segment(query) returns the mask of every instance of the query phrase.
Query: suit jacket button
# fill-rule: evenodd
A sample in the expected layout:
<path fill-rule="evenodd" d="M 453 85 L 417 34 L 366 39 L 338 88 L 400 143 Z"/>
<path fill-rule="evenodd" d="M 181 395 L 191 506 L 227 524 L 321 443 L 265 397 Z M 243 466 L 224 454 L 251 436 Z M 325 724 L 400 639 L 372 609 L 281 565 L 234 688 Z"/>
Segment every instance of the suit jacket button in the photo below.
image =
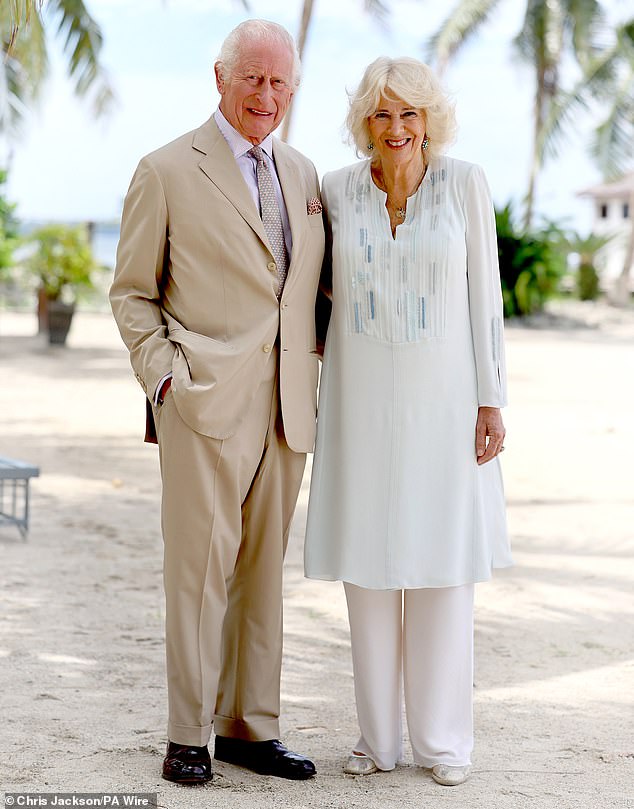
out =
<path fill-rule="evenodd" d="M 269 262 L 267 266 L 268 266 L 269 271 L 274 272 L 276 271 L 276 264 L 274 261 L 270 261 L 272 262 Z"/>
<path fill-rule="evenodd" d="M 271 344 L 267 344 L 269 343 L 263 345 L 262 349 L 264 353 L 270 353 L 272 349 L 272 348 Z"/>

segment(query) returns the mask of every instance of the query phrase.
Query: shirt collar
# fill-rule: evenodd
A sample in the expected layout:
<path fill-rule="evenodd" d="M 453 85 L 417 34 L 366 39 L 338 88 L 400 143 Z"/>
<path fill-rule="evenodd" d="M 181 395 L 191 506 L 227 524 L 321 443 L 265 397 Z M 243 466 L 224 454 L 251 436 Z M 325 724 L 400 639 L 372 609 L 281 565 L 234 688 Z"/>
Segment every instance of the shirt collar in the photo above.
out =
<path fill-rule="evenodd" d="M 218 106 L 213 117 L 221 133 L 227 142 L 236 160 L 250 150 L 254 145 L 244 138 L 227 120 Z M 273 137 L 270 133 L 259 145 L 269 158 L 273 159 Z"/>

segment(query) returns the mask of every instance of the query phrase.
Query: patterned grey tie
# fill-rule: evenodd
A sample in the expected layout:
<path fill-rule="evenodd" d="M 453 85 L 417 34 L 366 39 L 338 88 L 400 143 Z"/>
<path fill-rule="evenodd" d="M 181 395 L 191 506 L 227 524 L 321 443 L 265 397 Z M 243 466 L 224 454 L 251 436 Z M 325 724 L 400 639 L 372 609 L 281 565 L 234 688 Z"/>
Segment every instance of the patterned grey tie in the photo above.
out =
<path fill-rule="evenodd" d="M 279 284 L 278 289 L 278 298 L 281 296 L 288 268 L 288 260 L 281 216 L 270 172 L 264 157 L 264 153 L 260 146 L 255 146 L 247 153 L 257 161 L 256 171 L 260 201 L 261 216 L 265 231 L 271 245 L 273 255 L 275 259 Z"/>

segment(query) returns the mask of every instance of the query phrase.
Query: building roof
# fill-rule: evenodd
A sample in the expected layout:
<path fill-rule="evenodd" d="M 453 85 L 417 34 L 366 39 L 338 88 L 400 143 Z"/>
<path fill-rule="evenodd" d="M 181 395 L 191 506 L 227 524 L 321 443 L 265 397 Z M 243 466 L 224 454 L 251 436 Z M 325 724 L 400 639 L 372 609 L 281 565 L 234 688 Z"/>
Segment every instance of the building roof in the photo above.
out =
<path fill-rule="evenodd" d="M 599 184 L 577 192 L 578 196 L 585 196 L 597 199 L 619 199 L 628 200 L 634 192 L 634 172 L 630 172 L 622 177 L 610 182 Z"/>

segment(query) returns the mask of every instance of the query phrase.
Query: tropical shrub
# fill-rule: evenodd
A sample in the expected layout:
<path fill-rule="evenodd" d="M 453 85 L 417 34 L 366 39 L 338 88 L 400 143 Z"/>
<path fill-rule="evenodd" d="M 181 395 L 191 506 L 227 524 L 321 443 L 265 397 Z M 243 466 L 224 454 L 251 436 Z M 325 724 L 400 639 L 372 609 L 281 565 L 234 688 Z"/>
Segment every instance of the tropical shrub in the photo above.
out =
<path fill-rule="evenodd" d="M 584 237 L 574 231 L 568 238 L 569 249 L 578 256 L 579 262 L 576 275 L 576 291 L 580 300 L 596 300 L 600 294 L 600 279 L 595 264 L 598 253 L 614 236 L 602 236 L 592 233 Z"/>
<path fill-rule="evenodd" d="M 580 263 L 577 272 L 577 294 L 580 300 L 596 300 L 600 294 L 600 284 L 598 272 L 593 264 L 589 263 Z"/>
<path fill-rule="evenodd" d="M 13 252 L 18 243 L 18 221 L 14 213 L 16 206 L 6 200 L 3 189 L 6 182 L 7 175 L 6 171 L 0 170 L 0 280 L 8 276 L 8 270 L 13 266 Z"/>
<path fill-rule="evenodd" d="M 526 315 L 540 311 L 548 299 L 556 295 L 559 290 L 559 283 L 566 271 L 566 240 L 562 230 L 554 223 L 547 223 L 540 229 L 529 231 L 523 231 L 517 228 L 513 221 L 512 207 L 510 203 L 500 210 L 496 210 L 496 224 L 501 282 L 504 306 L 504 314 L 507 318 Z"/>

